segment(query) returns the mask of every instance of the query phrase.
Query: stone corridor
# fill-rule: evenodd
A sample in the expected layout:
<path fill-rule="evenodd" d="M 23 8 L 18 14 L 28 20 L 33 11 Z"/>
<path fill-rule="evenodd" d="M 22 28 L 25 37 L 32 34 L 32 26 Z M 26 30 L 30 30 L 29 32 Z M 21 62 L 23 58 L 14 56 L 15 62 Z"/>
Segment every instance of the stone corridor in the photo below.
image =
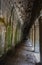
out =
<path fill-rule="evenodd" d="M 37 64 L 38 65 L 39 61 L 41 64 L 42 65 L 42 0 L 0 0 L 0 56 L 1 62 L 0 60 L 0 65 L 36 65 Z M 27 39 L 29 38 L 31 42 L 30 43 Z M 18 43 L 22 41 L 25 43 Z M 3 54 L 5 56 L 3 59 Z M 33 28 L 32 29 L 32 30 L 29 29 Z M 31 45 L 34 44 L 34 46 Z M 37 23 L 38 21 L 38 25 Z M 27 42 L 24 42 L 25 41 Z"/>
<path fill-rule="evenodd" d="M 32 48 L 33 47 L 28 47 L 28 43 L 30 46 L 32 44 L 29 44 L 29 43 L 30 42 L 26 43 L 27 42 L 23 43 L 16 47 L 14 53 L 15 51 L 14 55 L 12 52 L 8 53 L 7 54 L 5 58 L 4 63 L 3 61 L 0 65 L 34 65 L 38 62 L 40 61 L 38 60 L 37 59 L 34 52 L 28 51 L 30 50 L 27 50 L 31 48 L 32 51 Z M 36 54 L 38 57 L 39 60 L 39 56 Z"/>

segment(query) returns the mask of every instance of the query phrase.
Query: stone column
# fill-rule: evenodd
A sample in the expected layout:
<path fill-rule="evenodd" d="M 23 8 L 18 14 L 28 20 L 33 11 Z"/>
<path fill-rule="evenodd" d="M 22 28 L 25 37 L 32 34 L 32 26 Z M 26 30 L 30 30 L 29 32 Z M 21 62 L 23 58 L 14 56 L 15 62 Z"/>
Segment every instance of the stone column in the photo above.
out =
<path fill-rule="evenodd" d="M 40 38 L 40 55 L 41 65 L 42 65 L 42 16 L 40 16 L 39 21 L 39 29 L 40 33 L 39 31 L 40 35 L 39 33 L 40 37 L 39 40 Z"/>

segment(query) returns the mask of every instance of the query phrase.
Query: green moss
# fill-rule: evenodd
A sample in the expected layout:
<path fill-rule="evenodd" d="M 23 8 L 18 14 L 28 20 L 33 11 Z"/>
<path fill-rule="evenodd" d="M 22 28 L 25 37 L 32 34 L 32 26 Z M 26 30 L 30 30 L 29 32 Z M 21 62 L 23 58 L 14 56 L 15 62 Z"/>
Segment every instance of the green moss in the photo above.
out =
<path fill-rule="evenodd" d="M 7 46 L 10 47 L 12 43 L 11 44 L 12 39 L 11 41 L 12 34 L 12 30 L 11 26 L 8 26 L 7 29 L 7 36 L 6 34 L 7 38 L 6 36 L 7 40 Z"/>

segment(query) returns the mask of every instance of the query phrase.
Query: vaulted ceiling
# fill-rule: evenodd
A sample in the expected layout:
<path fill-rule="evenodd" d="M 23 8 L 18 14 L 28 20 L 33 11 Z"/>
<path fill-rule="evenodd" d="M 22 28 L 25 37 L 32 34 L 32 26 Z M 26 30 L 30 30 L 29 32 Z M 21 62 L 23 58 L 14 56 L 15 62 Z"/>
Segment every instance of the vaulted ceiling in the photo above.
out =
<path fill-rule="evenodd" d="M 27 20 L 29 24 L 31 18 L 34 13 L 34 12 L 38 11 L 35 9 L 38 8 L 34 6 L 38 6 L 38 4 L 42 1 L 40 0 L 0 0 L 1 6 L 0 8 L 1 10 L 0 9 L 1 13 L 5 14 L 7 10 L 8 15 L 9 13 L 10 15 L 10 10 L 11 10 L 13 3 L 14 5 L 20 19 L 22 19 L 25 23 Z M 32 9 L 34 8 L 34 10 Z M 32 11 L 33 10 L 33 13 Z"/>
<path fill-rule="evenodd" d="M 28 23 L 29 22 L 31 17 L 31 14 L 33 6 L 35 0 L 1 0 L 1 10 L 3 15 L 7 12 L 9 14 L 12 6 L 14 3 L 14 6 L 18 14 L 19 18 L 23 20 L 25 23 L 27 19 Z"/>

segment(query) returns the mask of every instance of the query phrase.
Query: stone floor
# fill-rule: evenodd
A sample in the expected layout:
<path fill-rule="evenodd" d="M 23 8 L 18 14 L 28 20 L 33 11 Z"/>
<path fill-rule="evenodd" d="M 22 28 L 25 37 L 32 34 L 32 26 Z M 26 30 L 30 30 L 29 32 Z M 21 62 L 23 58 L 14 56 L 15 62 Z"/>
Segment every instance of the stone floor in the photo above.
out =
<path fill-rule="evenodd" d="M 11 52 L 10 54 L 6 56 L 4 63 L 1 63 L 0 65 L 35 65 L 37 63 L 37 59 L 34 53 L 35 52 L 31 52 L 27 50 L 30 48 L 31 49 L 33 48 L 31 47 L 28 48 L 28 43 L 26 44 L 24 43 L 16 47 L 15 51 L 15 55 L 14 53 L 13 56 Z"/>

